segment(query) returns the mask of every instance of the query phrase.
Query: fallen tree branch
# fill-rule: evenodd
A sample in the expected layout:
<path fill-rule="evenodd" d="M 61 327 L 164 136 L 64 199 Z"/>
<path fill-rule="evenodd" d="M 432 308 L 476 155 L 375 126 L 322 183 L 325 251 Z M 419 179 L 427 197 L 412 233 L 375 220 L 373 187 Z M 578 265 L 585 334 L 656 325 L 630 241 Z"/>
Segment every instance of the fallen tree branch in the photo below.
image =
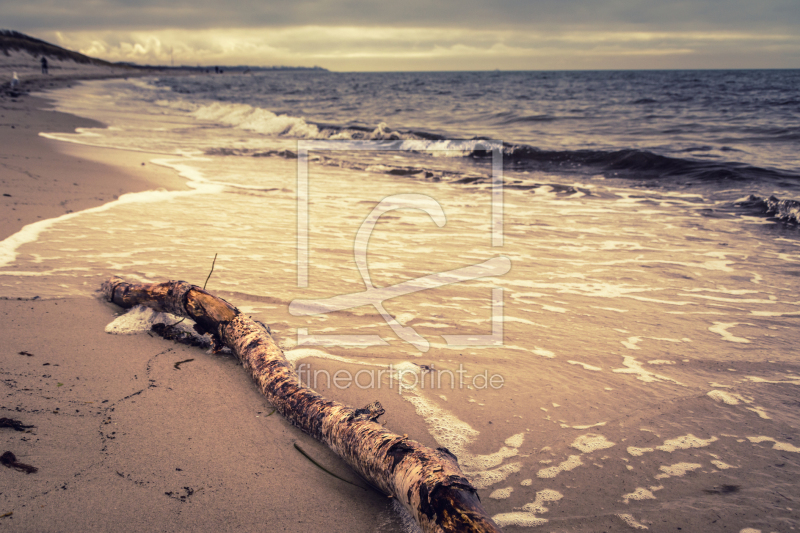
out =
<path fill-rule="evenodd" d="M 198 287 L 182 281 L 173 281 L 157 284 L 131 284 L 115 276 L 103 283 L 102 290 L 107 300 L 125 308 L 144 305 L 160 312 L 166 312 L 194 319 L 198 333 L 211 333 L 216 349 L 228 346 L 251 375 L 264 396 L 286 419 L 331 449 L 366 480 L 388 496 L 394 497 L 407 508 L 425 532 L 499 532 L 499 528 L 483 509 L 476 491 L 460 470 L 456 457 L 445 448 L 431 449 L 415 441 L 389 431 L 375 420 L 385 412 L 377 401 L 359 410 L 325 398 L 303 384 L 272 338 L 267 328 L 247 317 L 227 302 Z"/>

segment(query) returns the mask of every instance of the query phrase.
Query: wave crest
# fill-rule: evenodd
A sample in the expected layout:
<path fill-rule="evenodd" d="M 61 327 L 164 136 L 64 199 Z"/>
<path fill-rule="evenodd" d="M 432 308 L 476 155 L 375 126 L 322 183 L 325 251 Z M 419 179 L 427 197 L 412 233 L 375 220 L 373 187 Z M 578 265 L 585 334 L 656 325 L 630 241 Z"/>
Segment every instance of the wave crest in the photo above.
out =
<path fill-rule="evenodd" d="M 200 106 L 190 113 L 196 118 L 266 135 L 301 139 L 338 140 L 412 140 L 424 138 L 413 133 L 395 131 L 385 123 L 380 123 L 373 129 L 358 127 L 345 127 L 310 123 L 301 117 L 277 114 L 266 109 L 238 103 L 215 102 L 210 104 Z"/>
<path fill-rule="evenodd" d="M 767 198 L 754 195 L 735 201 L 734 205 L 752 210 L 757 214 L 770 217 L 773 217 L 788 223 L 795 224 L 800 223 L 800 202 L 790 199 L 779 199 L 773 195 Z"/>
<path fill-rule="evenodd" d="M 795 172 L 757 167 L 734 161 L 711 161 L 668 156 L 641 149 L 602 150 L 590 149 L 568 150 L 544 150 L 525 144 L 503 143 L 503 167 L 521 170 L 563 170 L 599 172 L 611 177 L 666 181 L 687 185 L 693 182 L 727 182 L 789 179 L 793 181 L 800 178 Z M 474 159 L 491 158 L 493 142 L 483 137 L 459 140 L 449 139 L 438 134 L 424 131 L 403 131 L 392 129 L 385 122 L 373 127 L 311 123 L 301 117 L 277 114 L 266 109 L 239 103 L 215 102 L 200 106 L 190 113 L 196 118 L 274 137 L 315 140 L 398 141 L 398 149 L 427 154 L 438 157 L 462 157 Z M 261 155 L 288 155 L 265 153 Z"/>

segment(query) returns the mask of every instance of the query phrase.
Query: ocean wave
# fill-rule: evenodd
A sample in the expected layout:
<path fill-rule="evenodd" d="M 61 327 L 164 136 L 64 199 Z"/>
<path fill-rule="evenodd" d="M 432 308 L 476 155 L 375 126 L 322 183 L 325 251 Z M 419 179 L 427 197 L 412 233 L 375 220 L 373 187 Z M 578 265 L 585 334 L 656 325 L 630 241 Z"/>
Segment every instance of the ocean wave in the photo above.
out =
<path fill-rule="evenodd" d="M 201 106 L 191 113 L 196 118 L 239 128 L 245 130 L 271 135 L 280 135 L 301 138 L 318 138 L 319 130 L 316 126 L 306 123 L 302 118 L 276 114 L 268 110 L 251 106 L 246 104 L 226 103 L 214 103 Z"/>
<path fill-rule="evenodd" d="M 624 178 L 677 180 L 685 183 L 694 181 L 707 182 L 749 181 L 767 179 L 780 179 L 799 180 L 800 175 L 789 172 L 757 167 L 730 161 L 702 161 L 670 157 L 639 149 L 627 149 L 611 151 L 595 150 L 544 150 L 524 145 L 512 145 L 504 148 L 504 164 L 513 168 L 544 168 L 553 167 L 577 169 L 581 167 L 587 167 L 597 169 L 606 174 Z"/>
<path fill-rule="evenodd" d="M 599 172 L 609 177 L 654 180 L 684 184 L 695 182 L 730 182 L 772 180 L 799 180 L 800 175 L 789 171 L 756 167 L 739 162 L 720 160 L 711 161 L 667 156 L 641 149 L 599 150 L 588 149 L 570 150 L 545 150 L 525 144 L 502 143 L 503 168 L 519 170 L 560 170 Z M 483 159 L 492 157 L 494 147 L 499 146 L 498 142 L 479 137 L 468 139 L 448 139 L 439 134 L 420 130 L 395 130 L 383 122 L 374 127 L 312 123 L 301 117 L 275 113 L 266 109 L 239 103 L 216 102 L 198 106 L 191 114 L 196 118 L 275 137 L 311 140 L 375 141 L 397 141 L 394 149 L 426 154 L 437 157 Z M 274 152 L 261 152 L 259 156 L 295 157 L 294 153 Z M 512 120 L 540 120 L 545 117 L 517 117 Z M 693 149 L 699 151 L 712 149 L 706 146 Z"/>
<path fill-rule="evenodd" d="M 348 127 L 310 123 L 301 117 L 275 113 L 266 109 L 239 103 L 214 102 L 210 104 L 200 106 L 190 113 L 196 118 L 271 136 L 276 136 L 300 139 L 319 140 L 404 140 L 423 139 L 432 137 L 409 132 L 401 132 L 393 130 L 384 122 L 371 129 L 355 126 Z"/>
<path fill-rule="evenodd" d="M 545 115 L 536 115 L 514 116 L 510 116 L 499 121 L 498 123 L 504 125 L 509 125 L 521 123 L 534 122 L 549 122 L 558 120 L 560 118 L 549 115 L 543 114 Z"/>
<path fill-rule="evenodd" d="M 595 150 L 543 150 L 525 145 L 514 145 L 502 143 L 502 152 L 503 169 L 527 171 L 567 171 L 579 173 L 599 173 L 608 177 L 652 181 L 674 185 L 681 184 L 779 181 L 800 183 L 800 175 L 786 171 L 756 167 L 733 161 L 703 161 L 665 156 L 645 150 L 631 149 L 611 151 Z M 499 141 L 478 138 L 465 140 L 431 140 L 411 138 L 380 145 L 383 150 L 395 150 L 427 155 L 433 157 L 471 159 L 477 161 L 491 161 L 501 145 Z M 206 151 L 208 155 L 297 158 L 297 154 L 291 150 L 258 150 L 226 148 L 214 148 Z M 399 175 L 416 175 L 423 174 L 426 178 L 445 179 L 453 177 L 450 172 L 439 172 L 425 164 L 417 168 L 398 167 L 382 169 L 385 173 Z M 360 141 L 347 137 L 331 136 L 315 138 Z M 709 147 L 698 147 L 684 152 L 704 151 Z M 354 149 L 363 149 L 363 145 L 354 144 Z M 341 166 L 343 162 L 337 160 L 336 165 Z M 340 149 L 348 150 L 345 143 Z M 379 168 L 373 166 L 370 171 Z"/>
<path fill-rule="evenodd" d="M 734 201 L 735 206 L 746 209 L 755 214 L 769 217 L 773 217 L 788 223 L 795 224 L 800 223 L 800 201 L 789 199 L 779 199 L 773 195 L 766 198 L 754 195 Z"/>

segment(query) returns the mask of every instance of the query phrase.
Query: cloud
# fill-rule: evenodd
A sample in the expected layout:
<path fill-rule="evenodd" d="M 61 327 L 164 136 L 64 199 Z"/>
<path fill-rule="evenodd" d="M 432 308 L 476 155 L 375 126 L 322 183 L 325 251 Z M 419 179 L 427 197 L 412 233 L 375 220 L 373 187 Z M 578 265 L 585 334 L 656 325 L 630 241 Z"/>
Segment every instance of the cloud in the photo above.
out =
<path fill-rule="evenodd" d="M 656 68 L 800 68 L 800 11 L 795 0 L 514 0 L 486 0 L 377 2 L 370 0 L 297 0 L 290 2 L 243 0 L 226 5 L 210 0 L 28 0 L 4 4 L 3 25 L 103 59 L 158 64 L 216 65 L 318 65 L 335 70 L 406 70 Z"/>
<path fill-rule="evenodd" d="M 130 61 L 142 64 L 168 64 L 174 59 L 175 65 L 261 65 L 323 66 L 335 70 L 425 70 L 610 68 L 719 68 L 779 66 L 794 57 L 794 66 L 800 66 L 800 34 L 733 31 L 653 31 L 470 29 L 460 28 L 325 26 L 300 26 L 283 28 L 239 28 L 198 30 L 172 29 L 149 31 L 89 31 L 52 33 L 52 40 L 62 46 L 113 61 Z"/>
<path fill-rule="evenodd" d="M 6 2 L 4 6 L 4 23 L 17 30 L 36 29 L 42 31 L 116 30 L 203 29 L 224 27 L 237 28 L 271 28 L 313 26 L 402 27 L 494 29 L 607 29 L 618 31 L 635 29 L 684 31 L 693 30 L 777 30 L 782 33 L 800 25 L 800 11 L 795 0 L 664 0 L 657 1 L 631 0 L 462 0 L 456 2 L 433 2 L 429 0 L 406 0 L 402 2 L 376 2 L 372 0 L 295 0 L 291 2 L 266 2 L 262 0 L 240 0 L 234 3 L 221 4 L 216 0 L 41 0 L 26 0 L 19 2 Z"/>

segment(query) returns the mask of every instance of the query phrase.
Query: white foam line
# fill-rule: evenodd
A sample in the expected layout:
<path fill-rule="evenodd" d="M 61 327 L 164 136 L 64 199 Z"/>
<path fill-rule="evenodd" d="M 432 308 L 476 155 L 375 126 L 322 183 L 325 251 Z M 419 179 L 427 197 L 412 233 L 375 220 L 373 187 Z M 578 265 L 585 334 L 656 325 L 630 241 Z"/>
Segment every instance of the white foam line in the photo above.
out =
<path fill-rule="evenodd" d="M 800 312 L 781 312 L 759 311 L 751 311 L 751 314 L 755 316 L 770 317 L 795 316 L 800 316 Z"/>
<path fill-rule="evenodd" d="M 189 180 L 186 185 L 194 190 L 184 191 L 167 191 L 162 189 L 123 194 L 117 199 L 102 205 L 80 211 L 65 214 L 55 218 L 42 220 L 25 226 L 19 231 L 0 242 L 0 268 L 8 265 L 16 260 L 18 247 L 36 241 L 41 233 L 57 224 L 82 215 L 97 213 L 109 210 L 121 205 L 137 203 L 151 203 L 171 200 L 176 198 L 198 194 L 207 194 L 219 192 L 224 189 L 224 185 L 213 183 L 205 179 L 197 169 L 184 164 L 173 163 L 177 159 L 152 159 L 150 163 L 176 170 L 180 176 Z M 40 133 L 40 136 L 60 141 L 75 142 L 68 139 L 62 139 L 56 134 Z M 100 146 L 104 148 L 117 149 L 113 147 Z M 164 154 L 174 156 L 181 154 Z M 154 153 L 150 151 L 145 153 Z"/>
<path fill-rule="evenodd" d="M 730 289 L 722 289 L 700 288 L 685 289 L 685 291 L 689 293 L 705 292 L 709 292 L 733 295 L 756 294 L 762 291 L 757 290 L 745 289 L 738 289 L 734 290 Z"/>
<path fill-rule="evenodd" d="M 15 261 L 17 256 L 17 249 L 22 245 L 36 241 L 41 233 L 57 224 L 83 215 L 103 212 L 122 205 L 137 203 L 147 203 L 165 201 L 180 197 L 203 193 L 216 192 L 222 188 L 205 184 L 201 187 L 197 186 L 193 191 L 172 191 L 158 190 L 124 194 L 117 199 L 102 205 L 76 212 L 65 214 L 54 218 L 42 220 L 25 226 L 19 231 L 0 242 L 0 267 L 4 267 Z"/>
<path fill-rule="evenodd" d="M 754 324 L 744 323 L 730 323 L 714 322 L 714 325 L 710 326 L 708 330 L 721 336 L 722 336 L 723 340 L 736 343 L 751 343 L 751 340 L 741 337 L 737 337 L 726 330 L 739 325 L 747 325 L 754 326 Z"/>
<path fill-rule="evenodd" d="M 556 356 L 554 353 L 546 349 L 535 346 L 533 350 L 531 350 L 531 352 L 537 355 L 548 358 L 555 358 Z"/>
<path fill-rule="evenodd" d="M 707 295 L 698 294 L 680 293 L 679 296 L 687 296 L 715 301 L 735 303 L 741 304 L 746 303 L 771 304 L 779 303 L 775 300 L 763 299 L 731 298 L 727 298 Z"/>
<path fill-rule="evenodd" d="M 553 478 L 563 471 L 569 471 L 583 465 L 580 455 L 571 455 L 568 459 L 555 466 L 539 470 L 537 473 L 537 477 L 542 478 Z"/>
<path fill-rule="evenodd" d="M 640 500 L 651 499 L 655 500 L 656 498 L 651 490 L 649 490 L 643 487 L 637 487 L 633 492 L 622 495 L 623 503 L 629 504 L 630 500 Z M 656 486 L 652 488 L 657 490 Z"/>
<path fill-rule="evenodd" d="M 660 470 L 664 473 L 653 476 L 657 479 L 662 479 L 672 477 L 683 477 L 688 472 L 699 469 L 703 466 L 698 463 L 692 463 L 683 462 L 670 465 L 660 466 Z"/>
<path fill-rule="evenodd" d="M 416 412 L 428 424 L 429 432 L 440 445 L 445 447 L 458 456 L 462 470 L 476 488 L 483 489 L 504 480 L 510 475 L 520 471 L 523 466 L 518 462 L 502 464 L 506 459 L 519 455 L 518 448 L 523 445 L 525 433 L 519 433 L 508 437 L 498 451 L 484 455 L 469 453 L 466 448 L 481 434 L 468 424 L 423 395 L 416 387 L 399 384 L 403 389 L 403 398 L 414 406 Z M 298 348 L 284 352 L 285 357 L 294 365 L 302 358 L 313 357 L 382 368 L 405 372 L 420 372 L 419 367 L 409 362 L 389 365 L 365 362 L 334 355 L 318 349 Z"/>
<path fill-rule="evenodd" d="M 707 392 L 707 396 L 718 402 L 723 403 L 729 405 L 738 405 L 740 402 L 751 403 L 751 402 L 740 395 L 739 394 L 729 393 L 725 391 L 715 390 Z"/>
<path fill-rule="evenodd" d="M 287 360 L 294 365 L 299 360 L 308 357 L 331 360 L 345 363 L 382 368 L 389 368 L 389 365 L 379 364 L 366 362 L 350 358 L 335 355 L 321 350 L 310 348 L 293 348 L 284 352 L 284 355 Z"/>
<path fill-rule="evenodd" d="M 625 297 L 640 301 L 656 303 L 660 303 L 670 305 L 676 305 L 680 306 L 687 305 L 695 305 L 691 302 L 675 301 L 663 300 L 651 298 L 633 296 L 627 295 L 622 296 Z"/>
<path fill-rule="evenodd" d="M 640 349 L 636 344 L 641 341 L 642 338 L 637 336 L 632 336 L 634 337 L 630 337 L 625 341 L 619 341 L 627 348 L 633 350 L 640 350 Z"/>
<path fill-rule="evenodd" d="M 91 143 L 84 140 L 88 137 L 96 137 L 97 135 L 78 127 L 76 134 L 39 133 L 39 136 L 49 139 L 74 144 L 99 148 L 119 150 L 141 153 L 156 154 L 175 156 L 175 153 L 164 152 L 126 147 L 122 147 Z"/>
<path fill-rule="evenodd" d="M 800 453 L 800 448 L 794 446 L 788 443 L 778 441 L 774 438 L 765 436 L 748 436 L 747 438 L 751 443 L 772 442 L 773 444 L 773 449 L 781 451 L 786 451 L 794 453 Z"/>
<path fill-rule="evenodd" d="M 733 468 L 738 468 L 723 462 L 723 461 L 720 460 L 712 460 L 711 462 L 714 466 L 720 470 L 730 469 Z"/>
<path fill-rule="evenodd" d="M 596 371 L 602 371 L 602 368 L 582 362 L 570 360 L 566 362 L 573 365 L 578 365 L 582 366 L 585 370 Z"/>
<path fill-rule="evenodd" d="M 631 446 L 627 447 L 627 451 L 630 455 L 635 456 L 641 456 L 645 453 L 651 452 L 655 450 L 654 449 L 649 447 L 647 448 L 642 448 Z"/>
<path fill-rule="evenodd" d="M 507 487 L 505 488 L 497 489 L 492 492 L 488 497 L 495 499 L 506 499 L 510 497 L 514 489 L 513 487 Z"/>
<path fill-rule="evenodd" d="M 561 423 L 561 427 L 566 429 L 567 428 L 575 429 L 580 430 L 590 429 L 591 428 L 604 426 L 608 423 L 606 422 L 601 422 L 589 425 L 568 426 L 570 425 Z"/>
<path fill-rule="evenodd" d="M 601 435 L 589 433 L 576 438 L 575 440 L 570 446 L 581 451 L 582 453 L 586 454 L 598 450 L 606 449 L 615 446 L 615 443 L 611 442 Z M 605 422 L 601 423 L 596 425 L 605 425 Z"/>
<path fill-rule="evenodd" d="M 682 383 L 672 378 L 651 372 L 643 368 L 640 363 L 635 358 L 628 356 L 624 356 L 623 365 L 627 368 L 611 369 L 615 373 L 632 374 L 636 375 L 639 380 L 646 382 L 669 381 L 682 386 L 687 386 Z"/>
<path fill-rule="evenodd" d="M 684 436 L 680 436 L 673 439 L 664 440 L 664 444 L 656 447 L 657 450 L 665 451 L 670 453 L 676 450 L 684 450 L 694 448 L 706 447 L 719 439 L 717 437 L 713 436 L 708 439 L 703 439 L 696 437 L 692 434 L 689 434 Z"/>
<path fill-rule="evenodd" d="M 591 308 L 605 310 L 617 312 L 621 313 L 625 313 L 629 311 L 630 310 L 624 309 L 618 309 L 616 308 L 606 307 L 590 306 Z"/>
<path fill-rule="evenodd" d="M 495 522 L 501 527 L 512 526 L 534 527 L 547 523 L 548 519 L 538 517 L 537 514 L 543 514 L 549 510 L 544 504 L 557 501 L 563 498 L 563 494 L 551 489 L 546 489 L 537 492 L 535 501 L 524 505 L 521 511 L 517 511 L 498 514 L 492 517 Z"/>
<path fill-rule="evenodd" d="M 756 406 L 754 407 L 747 407 L 745 408 L 756 413 L 760 418 L 768 420 L 771 420 L 771 417 L 769 416 L 768 415 L 763 407 Z"/>
<path fill-rule="evenodd" d="M 788 381 L 778 380 L 767 380 L 767 379 L 755 376 L 746 376 L 747 380 L 754 382 L 759 383 L 780 384 L 787 383 L 795 385 L 800 385 L 800 378 L 796 378 L 792 380 Z M 791 378 L 795 376 L 786 376 Z"/>
<path fill-rule="evenodd" d="M 623 520 L 626 524 L 632 528 L 637 529 L 649 529 L 647 526 L 637 521 L 631 514 L 627 513 L 620 513 L 615 515 Z"/>

